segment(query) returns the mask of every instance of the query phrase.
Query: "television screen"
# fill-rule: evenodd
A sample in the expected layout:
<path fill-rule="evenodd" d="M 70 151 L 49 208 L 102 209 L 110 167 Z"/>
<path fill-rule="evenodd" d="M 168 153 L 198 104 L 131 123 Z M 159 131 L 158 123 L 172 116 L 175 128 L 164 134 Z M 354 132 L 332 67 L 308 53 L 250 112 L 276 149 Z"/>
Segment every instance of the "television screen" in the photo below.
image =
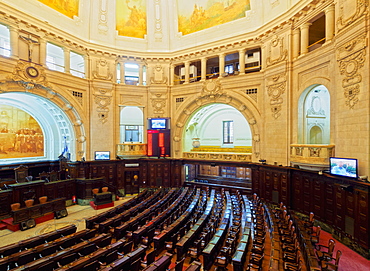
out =
<path fill-rule="evenodd" d="M 356 178 L 358 177 L 357 168 L 357 159 L 343 158 L 331 157 L 330 160 L 330 173 L 334 175 L 349 177 Z"/>
<path fill-rule="evenodd" d="M 110 160 L 110 152 L 108 151 L 95 151 L 95 160 Z"/>
<path fill-rule="evenodd" d="M 167 129 L 167 123 L 168 119 L 164 118 L 159 118 L 161 119 L 157 118 L 159 119 L 149 119 L 149 127 L 147 128 L 152 129 Z"/>

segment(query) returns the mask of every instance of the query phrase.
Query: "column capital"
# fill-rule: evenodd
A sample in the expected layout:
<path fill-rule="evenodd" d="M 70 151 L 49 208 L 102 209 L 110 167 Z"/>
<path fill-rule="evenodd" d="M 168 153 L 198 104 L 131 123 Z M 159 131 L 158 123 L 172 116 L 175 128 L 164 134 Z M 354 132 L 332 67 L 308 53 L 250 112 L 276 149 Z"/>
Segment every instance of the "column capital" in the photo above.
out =
<path fill-rule="evenodd" d="M 223 52 L 219 54 L 219 57 L 224 57 L 225 55 L 225 53 Z"/>
<path fill-rule="evenodd" d="M 244 49 L 238 49 L 238 52 L 241 53 L 245 53 L 246 52 L 246 48 L 242 48 Z"/>
<path fill-rule="evenodd" d="M 301 30 L 306 29 L 307 29 L 313 24 L 311 23 L 307 22 L 302 25 L 300 27 Z"/>
<path fill-rule="evenodd" d="M 336 11 L 335 10 L 335 6 L 336 5 L 332 4 L 330 5 L 324 9 L 325 14 L 332 12 Z"/>
<path fill-rule="evenodd" d="M 296 28 L 293 30 L 293 34 L 299 34 L 300 32 L 300 28 Z"/>

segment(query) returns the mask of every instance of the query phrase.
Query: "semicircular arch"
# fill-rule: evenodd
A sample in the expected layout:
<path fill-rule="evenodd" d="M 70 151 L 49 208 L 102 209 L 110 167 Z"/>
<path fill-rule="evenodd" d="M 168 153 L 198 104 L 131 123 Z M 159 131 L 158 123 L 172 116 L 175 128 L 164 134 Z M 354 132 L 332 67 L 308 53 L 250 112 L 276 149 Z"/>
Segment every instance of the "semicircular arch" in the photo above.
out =
<path fill-rule="evenodd" d="M 260 132 L 259 123 L 261 123 L 261 117 L 259 111 L 253 102 L 247 97 L 231 92 L 229 93 L 214 97 L 210 96 L 196 96 L 191 99 L 186 99 L 176 112 L 173 122 L 171 124 L 173 132 L 172 136 L 174 141 L 173 148 L 173 155 L 178 158 L 182 157 L 183 148 L 182 139 L 186 125 L 190 120 L 194 112 L 196 112 L 203 107 L 215 103 L 226 104 L 238 110 L 246 119 L 250 126 L 252 137 L 252 153 L 253 151 L 252 160 L 256 160 L 260 154 L 260 148 L 259 144 L 260 138 Z"/>

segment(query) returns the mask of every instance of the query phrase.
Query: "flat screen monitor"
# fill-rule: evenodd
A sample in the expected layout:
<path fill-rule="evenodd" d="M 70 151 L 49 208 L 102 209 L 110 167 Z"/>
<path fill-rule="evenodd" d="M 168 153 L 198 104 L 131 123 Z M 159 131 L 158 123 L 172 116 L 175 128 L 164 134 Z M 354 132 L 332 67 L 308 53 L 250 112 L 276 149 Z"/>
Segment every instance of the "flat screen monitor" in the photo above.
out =
<path fill-rule="evenodd" d="M 169 129 L 169 119 L 167 118 L 152 118 L 148 119 L 148 129 L 152 130 L 163 129 Z"/>
<path fill-rule="evenodd" d="M 347 177 L 356 178 L 358 177 L 358 163 L 357 159 L 347 158 L 330 157 L 330 174 Z"/>
<path fill-rule="evenodd" d="M 110 151 L 95 151 L 95 160 L 110 160 Z"/>

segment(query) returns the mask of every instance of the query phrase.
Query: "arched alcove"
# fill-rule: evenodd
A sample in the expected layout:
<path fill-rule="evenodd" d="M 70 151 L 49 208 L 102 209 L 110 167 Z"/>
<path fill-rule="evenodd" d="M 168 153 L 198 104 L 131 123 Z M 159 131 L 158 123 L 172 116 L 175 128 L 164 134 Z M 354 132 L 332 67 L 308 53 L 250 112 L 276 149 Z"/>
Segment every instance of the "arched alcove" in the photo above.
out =
<path fill-rule="evenodd" d="M 0 160 L 4 163 L 10 163 L 22 161 L 56 160 L 65 148 L 66 145 L 71 156 L 71 160 L 76 159 L 76 152 L 74 127 L 65 112 L 56 105 L 47 99 L 31 93 L 23 92 L 10 92 L 0 94 L 0 105 L 18 109 L 19 110 L 14 112 L 24 112 L 24 115 L 28 115 L 32 117 L 33 126 L 42 128 L 40 132 L 43 136 L 43 153 L 41 156 L 25 157 L 12 157 L 9 149 L 9 155 L 5 158 Z M 14 122 L 14 124 L 9 126 L 14 127 L 7 131 L 9 137 L 14 138 L 14 142 L 16 145 L 16 140 L 15 140 L 17 132 L 23 135 L 23 131 L 19 132 L 25 124 L 15 116 L 9 116 L 8 122 Z M 23 129 L 29 129 L 27 126 Z M 21 139 L 24 140 L 32 140 L 30 139 Z M 16 151 L 16 148 L 11 151 Z M 15 123 L 19 121 L 21 123 Z"/>
<path fill-rule="evenodd" d="M 142 143 L 144 140 L 143 127 L 144 129 L 144 115 L 141 107 L 133 106 L 125 106 L 121 108 L 120 115 L 120 142 L 138 142 Z"/>
<path fill-rule="evenodd" d="M 218 103 L 213 103 L 202 107 L 193 113 L 188 122 L 184 131 L 183 151 L 190 151 L 193 147 L 192 142 L 197 139 L 200 143 L 200 146 L 216 148 L 252 147 L 252 136 L 250 127 L 246 119 L 240 112 L 230 105 Z"/>
<path fill-rule="evenodd" d="M 302 93 L 299 99 L 298 114 L 298 143 L 305 144 L 330 144 L 330 94 L 327 88 L 323 85 L 311 85 Z"/>

